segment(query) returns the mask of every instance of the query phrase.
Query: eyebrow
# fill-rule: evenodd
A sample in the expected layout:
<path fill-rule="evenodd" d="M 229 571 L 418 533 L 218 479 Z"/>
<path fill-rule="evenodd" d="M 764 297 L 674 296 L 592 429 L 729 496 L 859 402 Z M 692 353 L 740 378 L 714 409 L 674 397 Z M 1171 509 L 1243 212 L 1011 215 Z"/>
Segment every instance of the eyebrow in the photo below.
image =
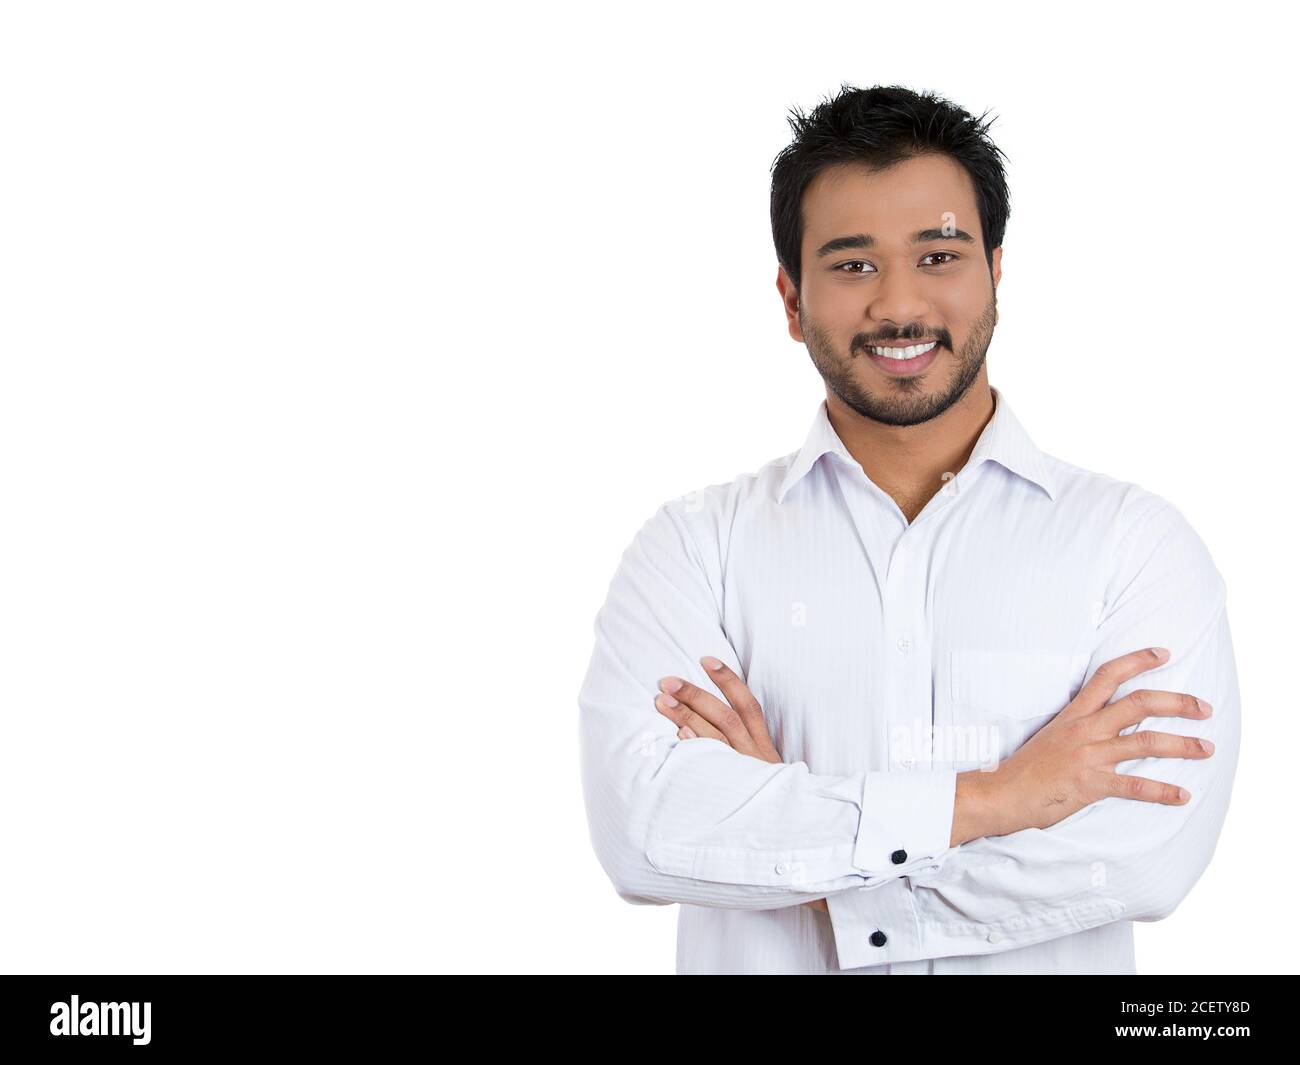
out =
<path fill-rule="evenodd" d="M 827 242 L 817 249 L 816 256 L 820 258 L 845 250 L 864 250 L 875 246 L 875 238 L 868 234 L 860 233 L 854 235 L 837 237 Z M 974 238 L 969 234 L 959 229 L 948 233 L 943 228 L 931 228 L 918 231 L 911 236 L 910 243 L 917 244 L 946 240 L 959 241 L 974 244 Z"/>

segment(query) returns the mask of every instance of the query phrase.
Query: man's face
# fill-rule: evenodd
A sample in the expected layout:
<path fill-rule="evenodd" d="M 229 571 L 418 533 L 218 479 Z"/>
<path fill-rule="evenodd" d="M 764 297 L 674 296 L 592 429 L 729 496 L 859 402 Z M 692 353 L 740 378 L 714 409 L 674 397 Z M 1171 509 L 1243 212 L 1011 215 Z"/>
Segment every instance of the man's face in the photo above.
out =
<path fill-rule="evenodd" d="M 945 155 L 926 155 L 875 173 L 858 164 L 843 164 L 821 171 L 803 196 L 802 289 L 796 296 L 783 269 L 777 281 L 791 314 L 797 299 L 797 322 L 790 320 L 791 335 L 804 341 L 827 386 L 850 408 L 873 420 L 892 425 L 914 425 L 934 418 L 960 399 L 980 375 L 996 321 L 996 283 L 1000 276 L 1001 248 L 994 249 L 992 276 L 985 255 L 973 184 L 963 167 Z M 933 349 L 901 360 L 872 352 L 874 346 L 888 346 L 896 355 L 934 341 Z"/>

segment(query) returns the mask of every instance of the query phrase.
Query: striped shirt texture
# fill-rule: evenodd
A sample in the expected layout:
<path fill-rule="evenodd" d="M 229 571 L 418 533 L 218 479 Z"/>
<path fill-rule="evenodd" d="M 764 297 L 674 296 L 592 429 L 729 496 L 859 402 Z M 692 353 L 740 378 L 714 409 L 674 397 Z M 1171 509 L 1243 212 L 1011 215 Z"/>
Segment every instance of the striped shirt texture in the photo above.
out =
<path fill-rule="evenodd" d="M 676 966 L 681 974 L 816 974 L 1135 973 L 1132 923 L 1168 917 L 1207 867 L 1225 818 L 1240 745 L 1239 693 L 1222 579 L 1200 537 L 1173 504 L 1139 486 L 1072 465 L 1038 450 L 996 387 L 993 413 L 967 462 L 909 523 L 895 501 L 868 478 L 833 429 L 822 400 L 803 448 L 756 471 L 664 503 L 639 530 L 622 556 L 594 624 L 595 646 L 578 698 L 582 788 L 594 853 L 617 893 L 633 905 L 679 905 Z M 1140 688 L 1188 692 L 1212 704 L 1211 718 L 1151 717 L 1132 727 L 1209 738 L 1217 747 L 1209 759 L 1149 758 L 1121 762 L 1115 770 L 1182 785 L 1192 798 L 1180 807 L 1108 796 L 1052 826 L 949 846 L 957 772 L 996 766 L 1063 709 L 1102 662 L 1152 645 L 1170 648 L 1169 661 L 1122 684 L 1114 699 Z M 718 656 L 743 678 L 761 706 L 782 764 L 765 763 L 708 738 L 683 740 L 654 704 L 661 676 L 678 675 L 720 696 L 698 659 Z M 801 904 L 825 896 L 829 914 Z"/>

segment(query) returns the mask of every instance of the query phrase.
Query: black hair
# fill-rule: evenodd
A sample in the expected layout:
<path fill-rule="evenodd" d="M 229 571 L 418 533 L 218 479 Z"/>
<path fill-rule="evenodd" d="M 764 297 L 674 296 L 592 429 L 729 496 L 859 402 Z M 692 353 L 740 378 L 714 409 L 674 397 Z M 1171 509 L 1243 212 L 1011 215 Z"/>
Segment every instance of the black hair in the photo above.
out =
<path fill-rule="evenodd" d="M 794 107 L 788 120 L 795 138 L 772 162 L 771 224 L 778 261 L 799 291 L 801 276 L 800 254 L 804 228 L 802 195 L 819 170 L 844 162 L 863 162 L 876 170 L 921 155 L 941 152 L 961 164 L 973 181 L 986 258 L 992 268 L 992 249 L 1001 245 L 1010 211 L 1009 194 L 1002 160 L 1007 157 L 988 137 L 987 111 L 978 118 L 937 94 L 898 86 L 878 86 L 862 89 L 843 84 L 836 96 L 817 105 L 809 115 Z"/>

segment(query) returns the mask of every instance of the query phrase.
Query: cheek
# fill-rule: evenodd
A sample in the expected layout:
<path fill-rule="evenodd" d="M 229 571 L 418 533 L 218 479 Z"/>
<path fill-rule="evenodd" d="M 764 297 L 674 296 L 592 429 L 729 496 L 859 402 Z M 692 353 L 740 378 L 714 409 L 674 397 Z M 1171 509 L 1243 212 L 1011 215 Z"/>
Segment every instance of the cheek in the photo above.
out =
<path fill-rule="evenodd" d="M 857 320 L 863 311 L 863 298 L 861 294 L 852 292 L 849 286 L 827 286 L 826 290 L 818 292 L 809 306 L 814 312 L 818 321 L 830 328 L 836 328 Z"/>
<path fill-rule="evenodd" d="M 811 334 L 823 343 L 838 346 L 844 343 L 862 328 L 863 307 L 860 300 L 855 300 L 841 292 L 817 293 L 815 298 L 804 301 L 800 318 L 801 326 L 806 336 Z"/>
<path fill-rule="evenodd" d="M 946 287 L 942 290 L 933 294 L 933 301 L 936 308 L 946 315 L 950 315 L 953 323 L 974 322 L 992 301 L 993 293 L 990 285 L 981 283 L 972 278 Z"/>
<path fill-rule="evenodd" d="M 951 333 L 955 342 L 959 342 L 969 336 L 974 329 L 985 327 L 981 320 L 986 314 L 990 315 L 989 326 L 992 322 L 993 293 L 991 287 L 972 283 L 952 288 L 936 295 L 932 305 L 939 320 Z"/>

